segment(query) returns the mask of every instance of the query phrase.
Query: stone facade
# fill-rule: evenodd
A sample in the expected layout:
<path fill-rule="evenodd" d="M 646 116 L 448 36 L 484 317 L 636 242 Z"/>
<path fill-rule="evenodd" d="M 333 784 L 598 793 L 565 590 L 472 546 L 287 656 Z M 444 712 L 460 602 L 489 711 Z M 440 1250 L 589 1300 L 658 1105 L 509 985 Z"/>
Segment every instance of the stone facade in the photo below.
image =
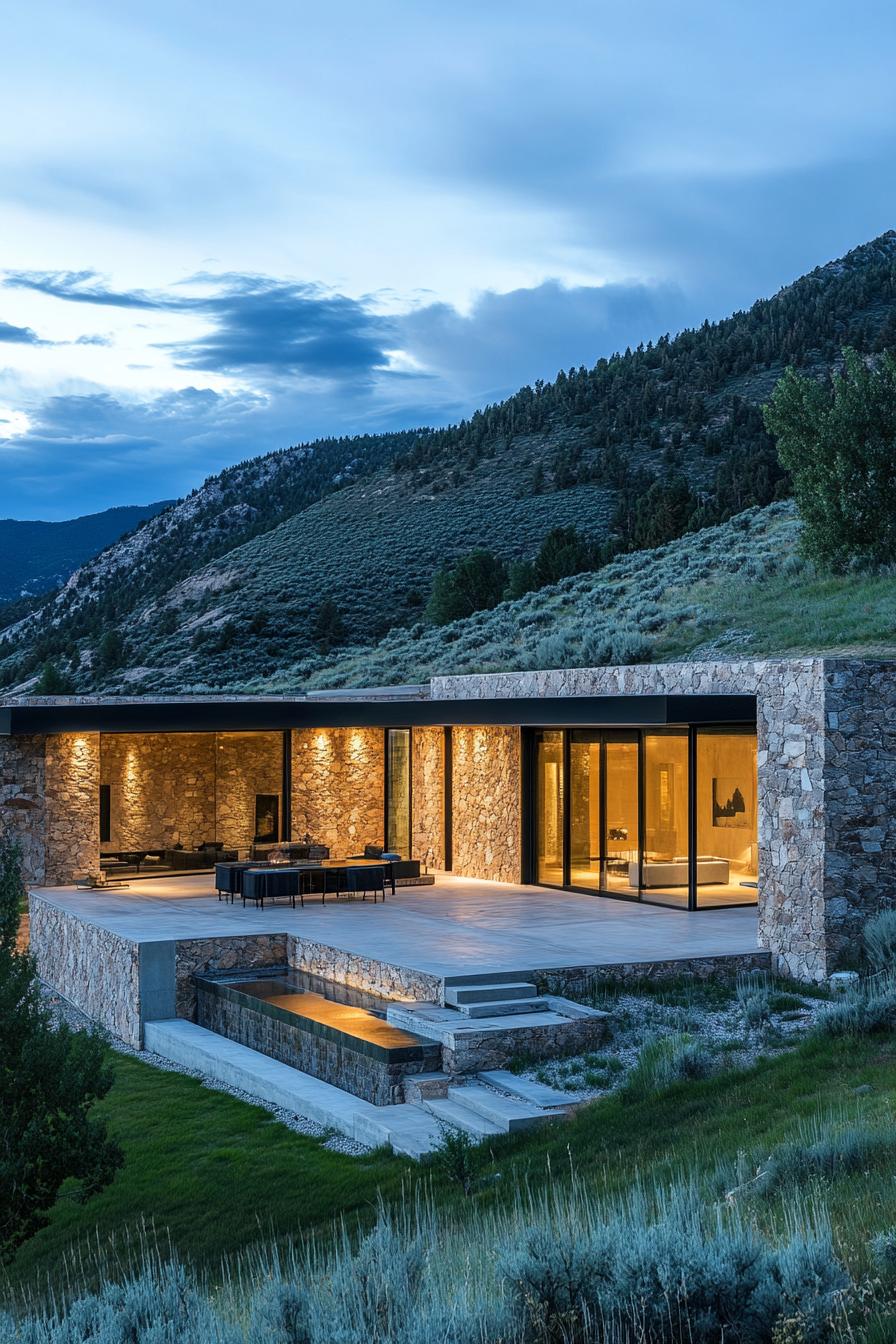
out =
<path fill-rule="evenodd" d="M 298 840 L 308 833 L 315 842 L 327 845 L 333 858 L 342 858 L 362 852 L 364 844 L 382 844 L 384 839 L 384 735 L 382 729 L 294 730 L 292 745 L 292 836 Z"/>
<path fill-rule="evenodd" d="M 521 781 L 521 737 L 519 728 L 499 726 L 453 727 L 452 820 L 453 871 L 464 876 L 497 881 L 520 882 L 522 866 Z"/>
<path fill-rule="evenodd" d="M 111 834 L 103 848 L 110 851 L 147 848 L 190 850 L 216 838 L 215 781 L 216 750 L 214 733 L 136 733 L 132 734 L 103 734 L 100 782 L 110 785 Z"/>
<path fill-rule="evenodd" d="M 283 838 L 284 819 L 282 806 L 283 756 L 282 734 L 278 732 L 244 732 L 217 734 L 216 805 L 216 839 L 227 849 L 243 850 L 252 844 L 255 836 L 256 794 L 273 795 L 279 799 L 279 838 Z"/>
<path fill-rule="evenodd" d="M 365 990 L 382 998 L 393 1000 L 415 1000 L 432 1001 L 440 996 L 442 985 L 441 978 L 427 973 L 363 957 L 339 948 L 287 935 L 286 961 L 291 968 L 354 988 Z"/>
<path fill-rule="evenodd" d="M 46 852 L 45 847 L 46 823 L 45 738 L 41 735 L 0 738 L 0 822 L 21 845 L 25 878 L 28 885 L 42 885 L 46 879 Z"/>
<path fill-rule="evenodd" d="M 421 861 L 421 870 L 443 870 L 445 865 L 444 795 L 445 731 L 439 727 L 415 727 L 412 731 L 412 847 L 410 856 Z"/>

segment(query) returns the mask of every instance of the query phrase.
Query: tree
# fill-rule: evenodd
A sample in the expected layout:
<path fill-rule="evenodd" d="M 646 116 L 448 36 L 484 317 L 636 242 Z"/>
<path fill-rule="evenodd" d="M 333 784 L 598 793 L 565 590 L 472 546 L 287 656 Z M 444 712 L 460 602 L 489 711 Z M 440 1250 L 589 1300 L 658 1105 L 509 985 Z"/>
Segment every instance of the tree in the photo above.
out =
<path fill-rule="evenodd" d="M 795 498 L 803 521 L 802 548 L 811 558 L 837 571 L 854 562 L 872 566 L 896 561 L 896 359 L 888 352 L 872 367 L 853 348 L 846 348 L 842 370 L 823 383 L 788 368 L 776 386 L 764 413 L 766 427 L 776 439 L 780 460 L 791 474 Z"/>
<path fill-rule="evenodd" d="M 574 526 L 553 528 L 546 536 L 532 564 L 534 587 L 541 587 L 557 582 L 563 578 L 595 568 L 594 548 L 591 543 L 580 535 Z"/>
<path fill-rule="evenodd" d="M 467 554 L 453 566 L 444 568 L 435 575 L 432 592 L 426 610 L 427 617 L 436 625 L 443 625 L 470 615 L 477 611 L 494 607 L 502 600 L 508 577 L 505 563 L 488 550 L 478 549 Z"/>
<path fill-rule="evenodd" d="M 312 638 L 322 653 L 327 653 L 334 647 L 342 643 L 346 636 L 346 627 L 339 608 L 333 600 L 328 597 L 318 608 L 311 630 Z"/>
<path fill-rule="evenodd" d="M 44 664 L 34 690 L 36 695 L 63 695 L 71 693 L 73 688 L 71 680 L 64 674 L 52 660 L 48 659 Z"/>
<path fill-rule="evenodd" d="M 97 663 L 102 670 L 109 671 L 114 670 L 122 666 L 126 660 L 126 648 L 124 640 L 119 630 L 114 627 L 109 627 L 103 633 L 97 647 Z"/>
<path fill-rule="evenodd" d="M 107 1137 L 105 1123 L 90 1112 L 94 1102 L 107 1094 L 112 1081 L 102 1040 L 97 1034 L 73 1031 L 65 1025 L 54 1027 L 42 998 L 31 958 L 16 948 L 20 911 L 25 895 L 19 846 L 7 833 L 0 834 L 0 1261 L 9 1261 L 17 1248 L 45 1223 L 63 1182 L 73 1177 L 80 1183 L 75 1197 L 86 1198 L 109 1182 L 123 1159 L 118 1146 Z"/>

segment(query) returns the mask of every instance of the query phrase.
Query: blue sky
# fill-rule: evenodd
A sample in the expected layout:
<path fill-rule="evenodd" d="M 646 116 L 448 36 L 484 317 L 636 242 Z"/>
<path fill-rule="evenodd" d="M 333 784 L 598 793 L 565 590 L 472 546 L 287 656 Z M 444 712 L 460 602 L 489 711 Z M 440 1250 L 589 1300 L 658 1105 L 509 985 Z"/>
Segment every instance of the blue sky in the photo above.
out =
<path fill-rule="evenodd" d="M 0 127 L 0 516 L 57 518 L 184 493 L 230 462 L 317 436 L 450 421 L 537 378 L 739 307 L 896 224 L 896 12 L 891 4 L 747 0 L 634 0 L 630 3 L 433 0 L 254 0 L 154 0 L 151 5 L 35 0 L 4 10 Z"/>

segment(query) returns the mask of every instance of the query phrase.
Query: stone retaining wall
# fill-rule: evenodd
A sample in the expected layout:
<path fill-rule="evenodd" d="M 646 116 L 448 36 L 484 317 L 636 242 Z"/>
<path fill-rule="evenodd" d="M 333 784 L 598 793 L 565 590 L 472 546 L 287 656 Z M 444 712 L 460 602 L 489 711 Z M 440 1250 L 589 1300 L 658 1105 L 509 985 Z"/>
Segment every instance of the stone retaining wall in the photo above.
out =
<path fill-rule="evenodd" d="M 565 1024 L 555 1024 L 549 1027 L 509 1028 L 507 1032 L 493 1030 L 465 1032 L 453 1038 L 454 1046 L 442 1045 L 443 1070 L 453 1074 L 463 1074 L 504 1067 L 515 1058 L 550 1059 L 584 1052 L 599 1047 L 608 1035 L 608 1017 L 596 1016 L 569 1019 Z"/>
<path fill-rule="evenodd" d="M 730 979 L 751 971 L 769 971 L 771 967 L 771 953 L 765 949 L 757 952 L 659 961 L 612 964 L 600 966 L 590 965 L 539 970 L 528 973 L 531 980 L 536 984 L 539 994 L 572 995 L 586 992 L 605 981 L 618 982 L 641 980 L 667 980 L 681 977 L 699 980 Z"/>
<path fill-rule="evenodd" d="M 385 999 L 435 1001 L 439 998 L 442 986 L 441 977 L 368 958 L 341 949 L 296 937 L 290 933 L 286 943 L 286 961 L 291 968 L 356 988 L 364 989 Z"/>
<path fill-rule="evenodd" d="M 33 893 L 30 899 L 30 950 L 40 977 L 92 1019 L 127 1044 L 140 1048 L 141 1042 L 141 1006 L 139 948 L 138 944 L 81 919 Z"/>
<path fill-rule="evenodd" d="M 193 980 L 195 975 L 233 970 L 285 965 L 287 958 L 287 935 L 283 933 L 231 936 L 208 939 L 178 940 L 175 944 L 174 968 L 175 982 L 175 1012 L 178 1017 L 196 1020 L 196 995 Z"/>

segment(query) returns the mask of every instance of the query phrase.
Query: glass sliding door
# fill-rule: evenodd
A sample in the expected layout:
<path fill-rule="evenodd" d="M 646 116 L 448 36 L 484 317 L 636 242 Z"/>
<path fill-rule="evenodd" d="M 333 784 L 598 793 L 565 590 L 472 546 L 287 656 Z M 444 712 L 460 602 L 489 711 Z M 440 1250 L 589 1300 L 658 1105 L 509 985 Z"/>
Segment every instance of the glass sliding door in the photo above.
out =
<path fill-rule="evenodd" d="M 534 861 L 535 879 L 539 884 L 564 886 L 565 816 L 564 738 L 563 730 L 544 730 L 535 735 L 535 747 L 533 804 L 534 818 Z"/>
<path fill-rule="evenodd" d="M 686 907 L 689 903 L 690 875 L 689 852 L 689 737 L 687 732 L 675 733 L 645 733 L 644 738 L 644 847 L 642 866 L 642 897 L 647 900 Z"/>
<path fill-rule="evenodd" d="M 409 858 L 411 851 L 411 730 L 407 728 L 386 730 L 386 807 L 385 840 L 387 851 L 400 854 L 404 858 Z"/>
<path fill-rule="evenodd" d="M 570 736 L 569 774 L 570 778 L 570 862 L 569 881 L 572 886 L 598 890 L 601 884 L 601 735 L 588 732 L 573 732 Z"/>
<path fill-rule="evenodd" d="M 696 822 L 697 844 L 696 899 L 698 907 L 755 903 L 757 899 L 758 873 L 757 788 L 757 740 L 754 732 L 699 729 L 696 736 Z"/>
<path fill-rule="evenodd" d="M 639 889 L 640 831 L 639 792 L 639 746 L 636 736 L 625 739 L 606 738 L 603 745 L 605 810 L 602 851 L 602 890 L 613 895 L 638 898 Z"/>

